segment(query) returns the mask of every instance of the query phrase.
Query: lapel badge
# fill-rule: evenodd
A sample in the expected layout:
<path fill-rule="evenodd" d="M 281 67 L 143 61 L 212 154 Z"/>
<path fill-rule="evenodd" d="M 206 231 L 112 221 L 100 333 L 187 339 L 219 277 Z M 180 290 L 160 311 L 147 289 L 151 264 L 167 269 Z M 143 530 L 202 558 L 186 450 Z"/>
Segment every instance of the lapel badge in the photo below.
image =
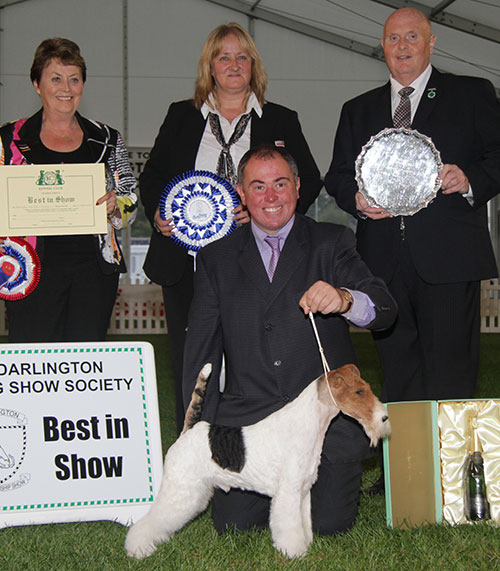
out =
<path fill-rule="evenodd" d="M 434 99 L 436 95 L 436 88 L 429 88 L 427 91 L 427 98 L 432 99 Z"/>

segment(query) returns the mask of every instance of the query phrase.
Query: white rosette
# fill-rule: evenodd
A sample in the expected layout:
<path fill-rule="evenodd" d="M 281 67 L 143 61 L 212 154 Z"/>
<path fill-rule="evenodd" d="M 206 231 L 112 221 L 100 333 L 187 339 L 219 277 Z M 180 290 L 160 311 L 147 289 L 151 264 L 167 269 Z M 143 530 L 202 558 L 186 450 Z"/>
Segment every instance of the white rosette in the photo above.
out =
<path fill-rule="evenodd" d="M 17 237 L 6 237 L 1 239 L 0 248 L 0 298 L 10 301 L 13 301 L 27 297 L 36 287 L 40 278 L 40 262 L 37 254 L 33 247 L 26 241 Z"/>
<path fill-rule="evenodd" d="M 237 226 L 234 220 L 233 209 L 239 205 L 238 195 L 230 183 L 221 177 L 209 171 L 195 171 L 186 172 L 172 179 L 165 188 L 161 197 L 159 207 L 160 217 L 165 220 L 172 218 L 175 229 L 172 237 L 178 244 L 187 249 L 196 252 L 209 243 L 217 240 L 233 231 Z"/>

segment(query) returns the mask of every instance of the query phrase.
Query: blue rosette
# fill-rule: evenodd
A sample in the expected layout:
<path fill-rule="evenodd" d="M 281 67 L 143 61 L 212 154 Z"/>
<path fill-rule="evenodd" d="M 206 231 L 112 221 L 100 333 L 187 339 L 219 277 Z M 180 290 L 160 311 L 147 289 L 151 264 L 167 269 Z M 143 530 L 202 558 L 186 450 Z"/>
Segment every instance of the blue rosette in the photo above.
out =
<path fill-rule="evenodd" d="M 231 233 L 237 227 L 232 210 L 240 204 L 238 194 L 229 182 L 223 178 L 209 171 L 192 170 L 181 174 L 173 178 L 166 186 L 160 199 L 159 208 L 160 217 L 164 220 L 172 218 L 175 229 L 172 237 L 176 243 L 189 250 L 196 252 L 209 243 L 217 240 Z"/>

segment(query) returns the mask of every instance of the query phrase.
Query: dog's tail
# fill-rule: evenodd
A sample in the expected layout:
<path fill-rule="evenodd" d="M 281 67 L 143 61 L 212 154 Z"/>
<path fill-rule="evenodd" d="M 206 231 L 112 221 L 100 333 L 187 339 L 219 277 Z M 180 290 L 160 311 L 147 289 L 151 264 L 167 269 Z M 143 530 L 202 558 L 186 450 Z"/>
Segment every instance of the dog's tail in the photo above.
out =
<path fill-rule="evenodd" d="M 182 434 L 195 425 L 200 419 L 204 400 L 206 393 L 206 388 L 212 369 L 211 363 L 206 363 L 199 373 L 195 387 L 193 391 L 190 403 L 186 411 L 183 429 L 181 433 Z"/>

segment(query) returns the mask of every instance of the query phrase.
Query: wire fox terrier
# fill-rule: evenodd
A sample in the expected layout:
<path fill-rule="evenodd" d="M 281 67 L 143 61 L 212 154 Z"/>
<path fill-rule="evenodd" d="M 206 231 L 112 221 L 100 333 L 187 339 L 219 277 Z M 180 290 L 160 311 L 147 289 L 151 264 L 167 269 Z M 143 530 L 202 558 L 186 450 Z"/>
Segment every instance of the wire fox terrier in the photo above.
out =
<path fill-rule="evenodd" d="M 124 547 L 129 555 L 140 559 L 152 554 L 158 545 L 169 540 L 173 534 L 206 509 L 216 487 L 226 491 L 232 488 L 254 491 L 272 497 L 269 522 L 274 547 L 290 558 L 305 554 L 313 538 L 311 519 L 310 489 L 316 480 L 325 434 L 331 421 L 340 411 L 360 422 L 374 447 L 379 439 L 391 434 L 386 408 L 375 396 L 355 365 L 347 365 L 321 376 L 306 387 L 296 399 L 257 423 L 240 428 L 221 427 L 199 420 L 211 366 L 207 363 L 200 372 L 186 416 L 183 432 L 167 452 L 161 486 L 158 495 L 148 513 L 129 529 Z"/>

